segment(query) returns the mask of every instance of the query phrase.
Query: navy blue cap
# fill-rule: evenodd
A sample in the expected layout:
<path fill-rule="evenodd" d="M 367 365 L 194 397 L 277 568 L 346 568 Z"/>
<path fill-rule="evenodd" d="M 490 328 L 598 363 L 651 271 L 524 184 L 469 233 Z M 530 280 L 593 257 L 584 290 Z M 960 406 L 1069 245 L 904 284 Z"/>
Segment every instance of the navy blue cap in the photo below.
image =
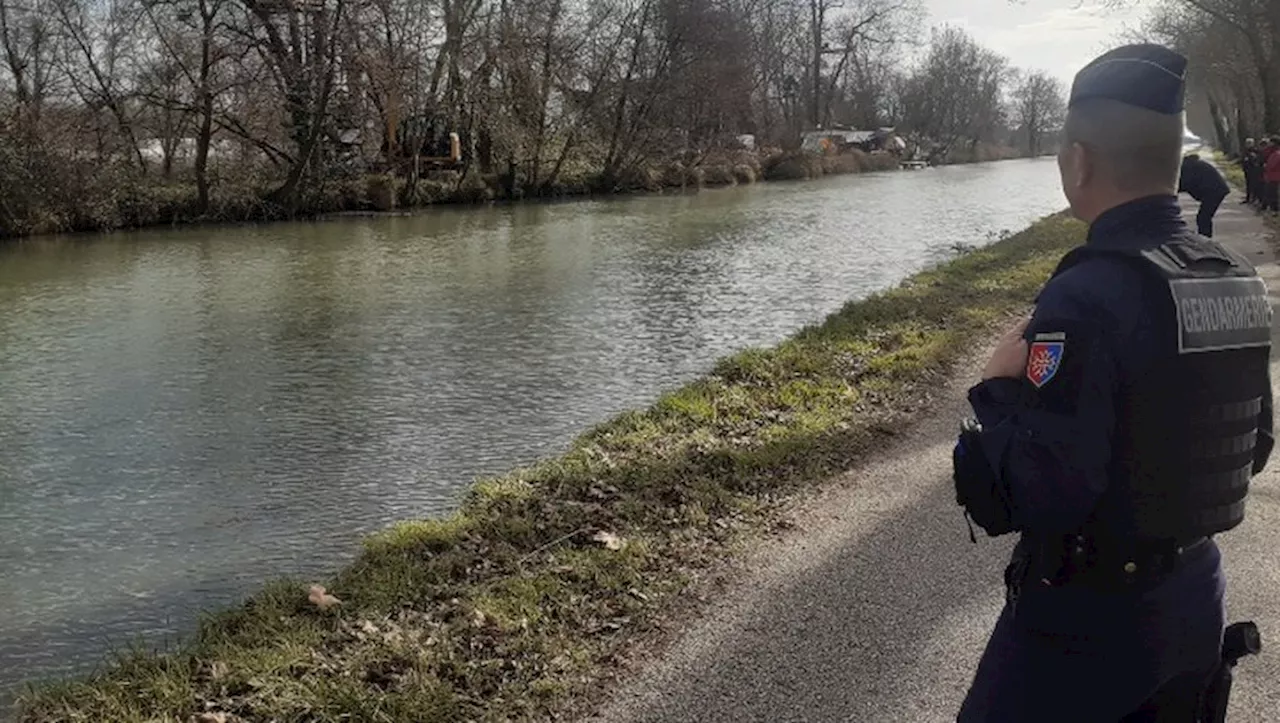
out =
<path fill-rule="evenodd" d="M 1116 48 L 1098 57 L 1079 72 L 1074 79 L 1068 107 L 1088 98 L 1104 98 L 1174 116 L 1184 110 L 1185 98 L 1185 75 L 1188 62 L 1187 58 L 1163 46 L 1152 44 L 1135 44 Z"/>

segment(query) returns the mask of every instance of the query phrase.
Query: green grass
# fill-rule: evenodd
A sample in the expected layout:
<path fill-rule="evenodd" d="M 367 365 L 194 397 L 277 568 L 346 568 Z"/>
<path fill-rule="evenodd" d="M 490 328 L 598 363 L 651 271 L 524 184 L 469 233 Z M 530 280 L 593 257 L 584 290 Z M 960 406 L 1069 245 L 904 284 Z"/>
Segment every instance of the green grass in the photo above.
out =
<path fill-rule="evenodd" d="M 1022 233 L 910 278 L 898 288 L 852 304 L 774 348 L 749 350 L 722 361 L 705 377 L 665 396 L 646 410 L 626 413 L 581 435 L 566 455 L 478 484 L 450 519 L 403 523 L 370 538 L 356 561 L 324 584 L 343 603 L 324 611 L 309 602 L 304 581 L 275 581 L 239 608 L 209 616 L 180 649 L 123 655 L 92 676 L 31 688 L 20 699 L 20 721 L 188 721 L 194 713 L 225 712 L 229 721 L 498 721 L 545 719 L 594 689 L 616 655 L 669 614 L 697 571 L 711 566 L 769 523 L 786 497 L 854 464 L 881 440 L 886 427 L 912 419 L 961 352 L 991 334 L 992 324 L 1025 309 L 1062 254 L 1083 237 L 1083 225 L 1056 215 Z"/>
<path fill-rule="evenodd" d="M 1223 174 L 1227 181 L 1236 189 L 1241 190 L 1245 188 L 1245 178 L 1243 169 L 1236 160 L 1228 158 L 1221 150 L 1212 150 L 1213 157 L 1219 169 Z"/>

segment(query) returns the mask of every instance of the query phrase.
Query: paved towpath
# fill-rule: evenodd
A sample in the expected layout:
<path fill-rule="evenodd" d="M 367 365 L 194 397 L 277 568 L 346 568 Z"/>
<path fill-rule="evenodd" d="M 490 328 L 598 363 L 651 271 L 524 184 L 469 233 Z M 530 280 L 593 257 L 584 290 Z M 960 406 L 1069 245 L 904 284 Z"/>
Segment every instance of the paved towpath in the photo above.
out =
<path fill-rule="evenodd" d="M 793 531 L 756 549 L 729 590 L 713 599 L 706 614 L 629 680 L 586 723 L 788 723 L 792 722 L 921 723 L 953 721 L 1004 597 L 999 577 L 1013 539 L 986 540 L 971 545 L 950 482 L 950 454 L 956 422 L 968 410 L 963 391 L 976 380 L 973 374 L 956 380 L 943 398 L 950 400 L 899 442 L 898 450 L 839 480 L 798 509 Z M 1246 523 L 1221 539 L 1229 582 L 1229 618 L 1257 620 L 1264 636 L 1264 655 L 1247 659 L 1238 670 L 1230 723 L 1280 722 L 1280 449 L 1268 470 L 1256 479 Z M 1280 271 L 1262 223 L 1233 196 L 1219 213 L 1217 236 L 1256 260 L 1273 293 L 1273 306 L 1280 301 Z M 1273 380 L 1280 383 L 1280 370 L 1273 366 Z M 1195 209 L 1184 195 L 1184 208 Z"/>

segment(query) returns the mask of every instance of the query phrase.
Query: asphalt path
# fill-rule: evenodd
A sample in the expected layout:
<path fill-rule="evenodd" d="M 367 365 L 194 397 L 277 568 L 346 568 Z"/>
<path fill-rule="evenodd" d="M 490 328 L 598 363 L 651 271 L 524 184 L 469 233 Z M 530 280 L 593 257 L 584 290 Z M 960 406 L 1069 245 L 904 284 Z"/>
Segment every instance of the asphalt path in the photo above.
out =
<path fill-rule="evenodd" d="M 949 479 L 956 420 L 969 413 L 964 393 L 977 379 L 977 364 L 937 394 L 939 408 L 871 462 L 833 481 L 793 510 L 794 529 L 761 543 L 734 572 L 734 582 L 707 605 L 704 613 L 632 673 L 585 723 L 787 723 L 794 722 L 921 723 L 953 721 L 1003 601 L 1000 575 L 1013 542 L 1010 537 L 971 543 Z M 1272 463 L 1254 482 L 1246 523 L 1219 539 L 1228 573 L 1228 620 L 1255 620 L 1264 635 L 1263 655 L 1244 660 L 1237 669 L 1229 719 L 1233 723 L 1272 723 L 1280 717 L 1280 449 Z M 1280 302 L 1280 270 L 1264 224 L 1233 195 L 1218 214 L 1216 237 L 1253 258 L 1271 288 L 1273 308 Z M 1273 361 L 1272 382 L 1280 382 L 1280 370 Z M 1184 206 L 1190 213 L 1197 206 L 1184 196 Z"/>

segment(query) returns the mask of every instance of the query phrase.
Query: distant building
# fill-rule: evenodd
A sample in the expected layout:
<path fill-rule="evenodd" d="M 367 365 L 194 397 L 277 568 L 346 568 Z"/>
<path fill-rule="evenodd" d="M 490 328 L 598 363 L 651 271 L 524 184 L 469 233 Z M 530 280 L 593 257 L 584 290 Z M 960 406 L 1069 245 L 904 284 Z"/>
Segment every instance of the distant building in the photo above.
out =
<path fill-rule="evenodd" d="M 853 148 L 869 153 L 881 152 L 899 154 L 905 150 L 907 146 L 904 140 L 895 134 L 895 128 L 883 128 L 872 130 L 840 129 L 836 128 L 808 131 L 802 135 L 801 149 L 818 154 L 837 154 Z"/>

